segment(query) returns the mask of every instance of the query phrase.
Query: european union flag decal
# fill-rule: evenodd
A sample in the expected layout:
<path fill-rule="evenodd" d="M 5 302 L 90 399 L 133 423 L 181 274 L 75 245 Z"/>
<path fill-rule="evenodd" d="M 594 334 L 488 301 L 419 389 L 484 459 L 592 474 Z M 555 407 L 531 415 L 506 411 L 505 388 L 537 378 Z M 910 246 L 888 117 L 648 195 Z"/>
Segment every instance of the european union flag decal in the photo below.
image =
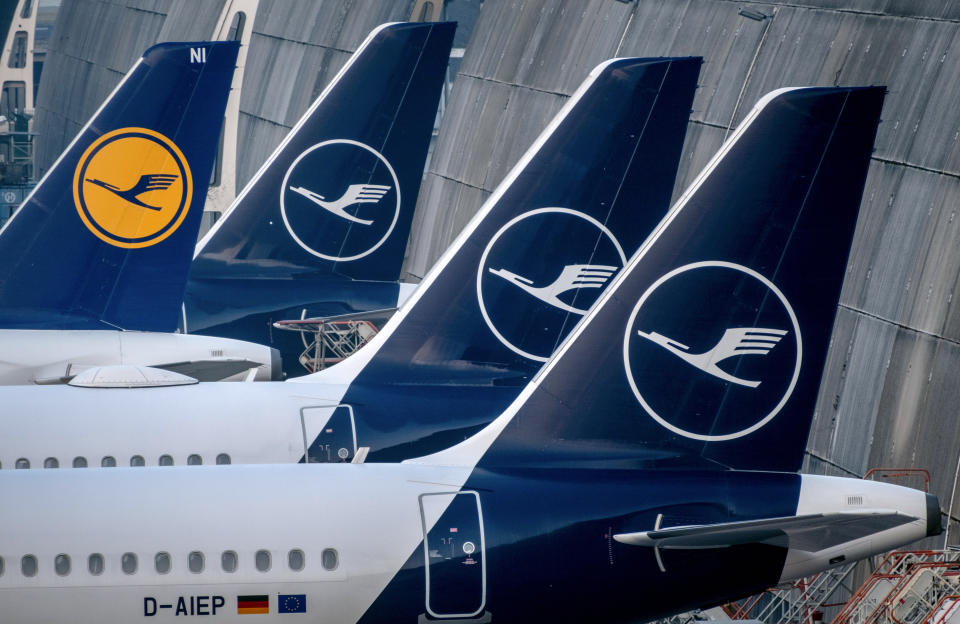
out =
<path fill-rule="evenodd" d="M 290 595 L 278 594 L 278 603 L 277 612 L 281 614 L 288 613 L 306 613 L 306 594 L 298 594 Z"/>

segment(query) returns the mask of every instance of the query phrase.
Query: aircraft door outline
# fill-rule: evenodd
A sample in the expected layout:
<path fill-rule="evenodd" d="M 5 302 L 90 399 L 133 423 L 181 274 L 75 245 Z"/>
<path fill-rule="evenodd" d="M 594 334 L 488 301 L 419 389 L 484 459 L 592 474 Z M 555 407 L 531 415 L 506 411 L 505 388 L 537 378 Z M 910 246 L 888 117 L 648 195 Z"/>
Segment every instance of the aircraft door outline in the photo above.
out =
<path fill-rule="evenodd" d="M 349 462 L 357 455 L 357 433 L 353 407 L 348 404 L 337 404 L 333 405 L 317 405 L 300 407 L 300 418 L 303 446 L 303 457 L 305 463 Z M 341 431 L 348 424 L 348 432 L 337 435 L 335 447 L 339 447 L 334 452 L 337 456 L 321 457 L 318 452 L 318 446 L 322 446 L 329 451 L 331 444 L 324 444 L 324 436 L 335 433 L 334 429 Z M 349 445 L 349 449 L 342 445 L 345 436 Z M 339 415 L 337 410 L 344 410 Z"/>
<path fill-rule="evenodd" d="M 479 494 L 475 491 L 423 493 L 419 497 L 423 537 L 425 581 L 425 611 L 430 617 L 447 621 L 480 618 L 472 621 L 489 621 L 483 616 L 486 605 L 486 549 L 482 510 Z M 431 587 L 441 587 L 445 583 L 455 586 L 459 589 L 472 584 L 474 590 L 479 589 L 478 604 L 473 611 L 455 608 L 449 600 L 460 603 L 457 597 L 431 595 Z M 428 529 L 428 517 L 437 517 L 436 522 Z M 434 572 L 431 576 L 431 558 L 441 560 L 433 564 Z M 479 562 L 479 574 L 470 568 Z M 473 577 L 473 582 L 468 578 L 466 584 L 461 577 Z M 443 569 L 437 570 L 437 565 L 444 565 Z M 450 556 L 443 555 L 441 551 L 446 551 Z"/>

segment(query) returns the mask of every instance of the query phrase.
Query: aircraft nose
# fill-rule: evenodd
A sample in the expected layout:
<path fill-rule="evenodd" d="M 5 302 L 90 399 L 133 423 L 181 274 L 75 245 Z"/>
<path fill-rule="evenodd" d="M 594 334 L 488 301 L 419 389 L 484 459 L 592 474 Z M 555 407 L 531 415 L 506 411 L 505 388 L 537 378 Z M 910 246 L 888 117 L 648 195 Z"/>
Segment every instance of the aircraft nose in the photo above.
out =
<path fill-rule="evenodd" d="M 926 494 L 927 536 L 936 536 L 941 534 L 943 530 L 941 520 L 940 504 L 937 496 L 930 494 Z"/>

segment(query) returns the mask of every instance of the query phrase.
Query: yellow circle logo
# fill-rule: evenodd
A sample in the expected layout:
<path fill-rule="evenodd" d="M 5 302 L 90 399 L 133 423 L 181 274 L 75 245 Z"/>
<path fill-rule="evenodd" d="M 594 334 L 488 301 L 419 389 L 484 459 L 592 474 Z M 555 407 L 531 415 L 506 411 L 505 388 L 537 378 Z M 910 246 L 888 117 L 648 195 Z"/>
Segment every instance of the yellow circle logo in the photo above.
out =
<path fill-rule="evenodd" d="M 88 229 L 100 239 L 112 245 L 125 248 L 148 247 L 165 239 L 179 227 L 189 210 L 193 190 L 190 169 L 182 152 L 169 138 L 149 129 L 132 127 L 115 130 L 101 136 L 88 147 L 78 163 L 73 182 L 73 195 L 79 216 Z"/>

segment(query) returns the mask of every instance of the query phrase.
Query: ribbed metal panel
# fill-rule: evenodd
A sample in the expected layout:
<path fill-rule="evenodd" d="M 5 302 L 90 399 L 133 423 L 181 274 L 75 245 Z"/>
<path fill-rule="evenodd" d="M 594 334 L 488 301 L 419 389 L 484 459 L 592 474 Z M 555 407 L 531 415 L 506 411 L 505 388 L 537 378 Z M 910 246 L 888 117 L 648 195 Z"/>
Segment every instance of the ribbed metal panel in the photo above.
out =
<path fill-rule="evenodd" d="M 34 126 L 38 136 L 35 141 L 35 166 L 38 177 L 46 171 L 145 49 L 156 42 L 166 16 L 167 0 L 74 0 L 62 3 L 57 15 L 38 93 Z"/>
<path fill-rule="evenodd" d="M 237 185 L 246 183 L 320 92 L 374 27 L 385 22 L 408 20 L 413 1 L 382 2 L 378 0 L 260 0 L 257 16 L 248 16 L 254 23 L 241 100 L 238 140 Z M 210 39 L 226 0 L 78 0 L 65 3 L 59 12 L 38 101 L 37 163 L 41 172 L 52 163 L 143 51 L 158 41 Z"/>
<path fill-rule="evenodd" d="M 167 16 L 158 35 L 158 41 L 198 41 L 210 39 L 214 31 L 227 0 L 166 0 L 163 4 L 169 8 L 165 11 Z"/>

